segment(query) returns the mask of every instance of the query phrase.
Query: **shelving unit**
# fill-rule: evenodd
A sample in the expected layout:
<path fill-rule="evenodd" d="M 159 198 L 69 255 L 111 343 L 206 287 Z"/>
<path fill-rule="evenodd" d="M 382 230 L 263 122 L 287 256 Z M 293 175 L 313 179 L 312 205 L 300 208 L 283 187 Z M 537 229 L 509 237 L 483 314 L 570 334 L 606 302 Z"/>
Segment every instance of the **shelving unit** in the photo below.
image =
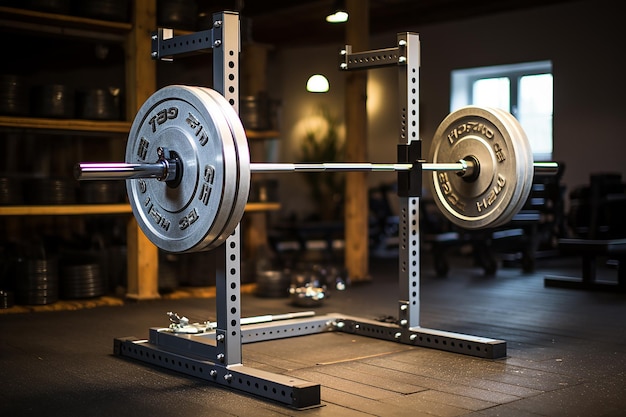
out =
<path fill-rule="evenodd" d="M 0 7 L 0 27 L 18 36 L 30 36 L 52 37 L 61 40 L 86 40 L 119 43 L 125 50 L 124 74 L 126 97 L 125 107 L 126 113 L 123 121 L 99 121 L 72 119 L 52 119 L 33 117 L 0 116 L 0 128 L 11 131 L 41 134 L 53 133 L 91 136 L 95 134 L 108 136 L 113 141 L 125 140 L 135 113 L 139 106 L 156 88 L 155 66 L 149 55 L 149 31 L 155 28 L 156 0 L 138 0 L 132 2 L 131 22 L 117 22 L 8 7 Z M 127 291 L 129 296 L 137 299 L 158 298 L 158 251 L 140 232 L 134 218 L 130 217 L 127 229 L 127 248 L 128 264 Z M 73 205 L 25 205 L 0 207 L 0 216 L 79 216 L 113 214 L 128 215 L 132 212 L 129 204 L 77 204 Z M 116 149 L 123 149 L 123 142 L 119 142 Z"/>
<path fill-rule="evenodd" d="M 41 134 L 67 134 L 88 141 L 94 135 L 116 142 L 114 159 L 121 159 L 116 150 L 122 150 L 134 116 L 143 103 L 157 88 L 157 66 L 150 56 L 150 34 L 156 27 L 156 0 L 136 0 L 132 2 L 131 22 L 117 22 L 0 6 L 0 25 L 5 32 L 15 33 L 17 37 L 23 35 L 73 39 L 112 42 L 121 44 L 125 51 L 124 73 L 125 85 L 125 121 L 100 121 L 76 119 L 59 119 L 0 115 L 0 130 Z M 130 204 L 116 204 L 31 205 L 0 206 L 0 217 L 19 216 L 81 216 L 104 215 L 128 215 L 127 234 L 127 298 L 139 300 L 160 298 L 158 290 L 158 249 L 144 236 L 132 214 Z M 245 212 L 260 213 L 279 209 L 279 203 L 247 203 Z M 277 137 L 277 131 L 246 131 L 249 141 L 260 141 Z"/>

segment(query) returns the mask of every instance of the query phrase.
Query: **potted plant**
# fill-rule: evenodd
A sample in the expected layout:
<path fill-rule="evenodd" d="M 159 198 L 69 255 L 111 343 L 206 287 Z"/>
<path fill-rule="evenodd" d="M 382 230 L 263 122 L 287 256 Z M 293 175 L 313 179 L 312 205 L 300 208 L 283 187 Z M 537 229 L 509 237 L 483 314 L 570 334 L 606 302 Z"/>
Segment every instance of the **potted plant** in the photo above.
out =
<path fill-rule="evenodd" d="M 339 120 L 331 114 L 327 107 L 320 106 L 320 120 L 324 123 L 320 123 L 314 128 L 308 129 L 301 145 L 301 162 L 308 163 L 337 162 L 343 160 L 344 150 L 344 143 L 339 134 Z M 332 221 L 343 220 L 343 197 L 345 178 L 344 172 L 323 172 L 321 173 L 304 173 L 305 180 L 310 190 L 312 200 L 317 206 L 317 215 L 321 221 Z"/>

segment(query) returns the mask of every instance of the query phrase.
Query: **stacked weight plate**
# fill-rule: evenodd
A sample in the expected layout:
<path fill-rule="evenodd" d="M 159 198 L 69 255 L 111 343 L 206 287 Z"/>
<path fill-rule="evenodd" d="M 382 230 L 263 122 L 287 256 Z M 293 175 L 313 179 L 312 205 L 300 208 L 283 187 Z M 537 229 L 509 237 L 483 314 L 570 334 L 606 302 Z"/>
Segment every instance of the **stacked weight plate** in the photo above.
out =
<path fill-rule="evenodd" d="M 116 21 L 120 21 L 124 22 L 129 20 L 129 0 L 82 0 L 73 2 L 74 11 L 81 16 L 97 19 Z"/>
<path fill-rule="evenodd" d="M 76 109 L 77 117 L 82 119 L 99 120 L 120 120 L 120 96 L 119 89 L 112 88 L 108 89 L 102 88 L 79 90 L 76 95 L 77 104 Z"/>
<path fill-rule="evenodd" d="M 64 178 L 44 178 L 40 179 L 30 180 L 26 193 L 29 204 L 56 205 L 72 204 L 76 203 L 76 182 L 70 179 Z"/>
<path fill-rule="evenodd" d="M 25 259 L 17 262 L 16 296 L 19 304 L 32 305 L 42 305 L 54 303 L 58 300 L 59 292 L 57 262 L 55 259 Z"/>
<path fill-rule="evenodd" d="M 125 163 L 154 163 L 158 158 L 159 149 L 167 149 L 173 159 L 180 161 L 178 180 L 173 182 L 149 180 L 127 180 L 127 190 L 130 204 L 144 234 L 159 247 L 168 252 L 193 252 L 212 249 L 224 242 L 236 228 L 242 217 L 248 197 L 250 184 L 250 164 L 247 140 L 241 121 L 230 103 L 218 93 L 208 88 L 183 86 L 168 86 L 154 93 L 141 107 L 131 126 L 126 151 Z"/>
<path fill-rule="evenodd" d="M 68 14 L 71 9 L 71 0 L 23 0 L 23 7 L 30 9 L 46 12 L 64 14 Z"/>
<path fill-rule="evenodd" d="M 23 204 L 23 200 L 22 185 L 20 180 L 16 178 L 6 177 L 0 177 L 0 205 L 18 205 Z"/>
<path fill-rule="evenodd" d="M 534 172 L 532 151 L 527 138 L 517 120 L 507 112 L 499 109 L 468 106 L 453 112 L 442 121 L 435 134 L 431 148 L 430 157 L 433 163 L 467 160 L 475 162 L 478 168 L 475 176 L 463 177 L 453 173 L 436 171 L 432 173 L 431 189 L 436 203 L 445 217 L 458 226 L 467 229 L 475 229 L 500 226 L 510 221 L 524 204 L 532 186 Z"/>
<path fill-rule="evenodd" d="M 28 94 L 23 78 L 17 75 L 9 74 L 0 74 L 0 114 L 6 115 L 23 116 L 28 114 L 29 107 Z"/>
<path fill-rule="evenodd" d="M 224 208 L 230 210 L 227 222 L 222 231 L 222 235 L 218 237 L 218 241 L 224 240 L 231 235 L 242 219 L 249 196 L 251 179 L 250 168 L 250 157 L 247 138 L 244 127 L 239 116 L 230 103 L 218 92 L 209 88 L 198 87 L 199 92 L 207 97 L 213 103 L 210 107 L 213 114 L 220 113 L 228 129 L 222 132 L 225 146 L 233 148 L 229 149 L 225 148 L 224 152 L 230 154 L 235 159 L 237 168 L 236 175 L 227 177 L 227 182 L 232 183 L 236 181 L 237 187 L 233 201 Z M 216 246 L 210 244 L 209 248 L 213 248 Z"/>
<path fill-rule="evenodd" d="M 123 200 L 123 184 L 116 181 L 87 181 L 79 184 L 79 188 L 78 193 L 80 202 L 86 204 L 108 204 L 121 203 Z"/>
<path fill-rule="evenodd" d="M 518 120 L 510 113 L 501 109 L 495 108 L 491 108 L 490 110 L 501 116 L 501 120 L 506 129 L 510 132 L 514 145 L 515 156 L 519 162 L 520 166 L 520 176 L 517 180 L 521 185 L 516 201 L 509 210 L 506 217 L 499 225 L 505 224 L 506 222 L 510 221 L 512 217 L 520 211 L 525 204 L 532 188 L 534 177 L 534 159 L 530 143 L 524 130 Z"/>
<path fill-rule="evenodd" d="M 102 296 L 105 291 L 101 271 L 101 266 L 97 263 L 84 263 L 86 264 L 67 265 L 63 266 L 60 279 L 60 294 L 63 299 L 71 299 L 92 298 Z"/>
<path fill-rule="evenodd" d="M 55 118 L 72 118 L 74 115 L 74 96 L 75 92 L 71 87 L 61 84 L 47 84 L 36 86 L 32 89 L 32 103 L 31 103 L 33 115 L 38 117 Z"/>

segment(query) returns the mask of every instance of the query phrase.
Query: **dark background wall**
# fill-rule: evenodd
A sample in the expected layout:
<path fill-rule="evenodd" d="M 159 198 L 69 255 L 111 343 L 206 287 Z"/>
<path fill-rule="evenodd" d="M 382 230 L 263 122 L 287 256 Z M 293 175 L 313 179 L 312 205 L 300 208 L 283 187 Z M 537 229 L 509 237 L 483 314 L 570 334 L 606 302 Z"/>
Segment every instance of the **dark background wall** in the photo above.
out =
<path fill-rule="evenodd" d="M 614 2 L 585 0 L 438 24 L 402 28 L 397 31 L 370 38 L 370 49 L 395 46 L 397 32 L 411 31 L 419 33 L 421 42 L 420 111 L 420 129 L 426 154 L 436 128 L 449 112 L 451 71 L 455 69 L 542 60 L 552 60 L 554 80 L 553 159 L 566 165 L 564 182 L 568 190 L 588 183 L 590 173 L 616 172 L 626 175 L 624 132 L 626 82 L 624 76 L 624 35 L 621 17 Z M 280 137 L 271 149 L 276 149 L 269 157 L 284 161 L 298 160 L 300 141 L 312 116 L 322 104 L 343 121 L 344 107 L 344 74 L 338 71 L 338 52 L 343 45 L 329 44 L 315 47 L 277 49 L 270 56 L 269 83 L 271 95 L 280 100 Z M 368 71 L 368 138 L 363 143 L 369 150 L 370 160 L 377 162 L 394 162 L 397 137 L 397 71 L 394 67 Z M 283 206 L 286 211 L 304 212 L 308 211 L 307 191 L 298 175 L 280 176 Z M 330 80 L 331 92 L 322 95 L 306 93 L 305 88 L 306 79 L 315 72 L 325 73 Z M 370 174 L 371 184 L 394 180 L 394 175 Z"/>

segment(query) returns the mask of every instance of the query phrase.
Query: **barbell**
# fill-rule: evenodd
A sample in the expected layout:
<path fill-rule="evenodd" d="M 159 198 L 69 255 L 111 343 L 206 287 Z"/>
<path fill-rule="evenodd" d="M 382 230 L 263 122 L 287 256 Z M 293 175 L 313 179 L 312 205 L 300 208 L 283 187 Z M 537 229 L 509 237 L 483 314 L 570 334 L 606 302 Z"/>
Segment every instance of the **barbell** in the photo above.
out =
<path fill-rule="evenodd" d="M 553 163 L 534 163 L 527 137 L 516 119 L 506 111 L 490 108 L 466 107 L 453 112 L 444 119 L 436 131 L 430 151 L 430 162 L 394 163 L 251 163 L 245 130 L 234 108 L 222 95 L 210 88 L 176 85 L 162 88 L 149 97 L 139 110 L 130 128 L 124 163 L 78 163 L 74 169 L 77 180 L 126 180 L 129 201 L 140 228 L 155 245 L 168 252 L 193 252 L 213 249 L 223 243 L 236 228 L 243 216 L 249 193 L 251 173 L 372 171 L 408 171 L 418 168 L 429 173 L 431 190 L 437 206 L 450 221 L 462 228 L 471 229 L 494 227 L 505 224 L 521 209 L 529 194 L 535 172 L 548 173 L 556 172 L 557 165 Z"/>

